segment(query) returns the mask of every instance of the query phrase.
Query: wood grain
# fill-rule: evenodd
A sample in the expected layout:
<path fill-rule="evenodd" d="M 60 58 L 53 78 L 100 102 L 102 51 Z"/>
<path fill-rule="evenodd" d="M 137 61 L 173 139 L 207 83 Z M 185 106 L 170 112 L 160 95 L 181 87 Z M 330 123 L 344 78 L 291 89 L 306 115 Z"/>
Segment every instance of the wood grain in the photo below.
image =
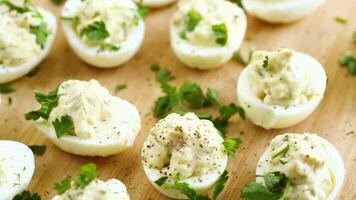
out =
<path fill-rule="evenodd" d="M 196 81 L 206 87 L 211 87 L 219 89 L 223 103 L 236 102 L 236 81 L 243 67 L 233 60 L 220 69 L 209 71 L 199 71 L 188 68 L 178 61 L 171 49 L 169 43 L 169 20 L 174 10 L 174 6 L 153 11 L 147 20 L 145 40 L 138 54 L 130 61 L 123 66 L 115 69 L 99 69 L 89 66 L 81 61 L 67 45 L 60 25 L 53 49 L 47 59 L 41 64 L 39 73 L 33 77 L 25 77 L 10 84 L 18 90 L 11 94 L 2 96 L 3 101 L 0 107 L 0 139 L 16 140 L 28 144 L 46 144 L 48 149 L 45 155 L 36 158 L 36 171 L 29 189 L 42 195 L 44 199 L 49 199 L 54 195 L 53 184 L 69 175 L 75 175 L 82 163 L 93 162 L 98 165 L 99 174 L 101 179 L 107 179 L 113 177 L 120 179 L 127 185 L 132 200 L 159 200 L 168 199 L 155 190 L 149 183 L 144 174 L 141 163 L 141 147 L 150 129 L 157 120 L 152 115 L 152 107 L 154 102 L 161 93 L 159 86 L 154 79 L 154 75 L 149 68 L 151 64 L 157 63 L 172 70 L 176 78 L 176 84 L 188 79 Z M 322 62 L 328 74 L 329 79 L 326 95 L 320 106 L 308 119 L 296 126 L 287 129 L 267 131 L 254 125 L 247 120 L 243 121 L 237 118 L 233 119 L 227 135 L 241 137 L 244 143 L 236 157 L 229 160 L 229 169 L 231 176 L 228 186 L 221 196 L 221 199 L 235 200 L 239 198 L 239 191 L 244 185 L 254 179 L 254 173 L 257 161 L 270 140 L 276 135 L 288 132 L 309 132 L 318 133 L 334 144 L 340 152 L 344 160 L 347 172 L 344 188 L 340 199 L 347 200 L 356 199 L 356 78 L 347 74 L 346 69 L 338 66 L 337 61 L 340 54 L 347 50 L 356 50 L 351 41 L 351 35 L 356 29 L 356 0 L 328 0 L 326 4 L 312 15 L 299 22 L 288 25 L 270 25 L 253 18 L 248 17 L 248 33 L 242 49 L 247 52 L 248 47 L 253 46 L 259 49 L 275 49 L 281 47 L 287 47 L 310 54 Z M 134 147 L 120 154 L 106 158 L 92 158 L 76 156 L 63 152 L 55 146 L 39 132 L 31 122 L 25 121 L 23 114 L 38 107 L 33 96 L 32 88 L 48 91 L 64 81 L 70 79 L 89 80 L 95 78 L 112 91 L 117 84 L 127 83 L 128 88 L 117 95 L 132 102 L 140 109 L 143 127 Z M 33 0 L 35 4 L 44 6 L 58 15 L 61 8 L 52 4 L 48 1 Z M 348 19 L 348 24 L 342 25 L 334 21 L 334 16 L 341 16 Z M 13 99 L 13 103 L 8 106 L 7 101 L 8 96 Z"/>

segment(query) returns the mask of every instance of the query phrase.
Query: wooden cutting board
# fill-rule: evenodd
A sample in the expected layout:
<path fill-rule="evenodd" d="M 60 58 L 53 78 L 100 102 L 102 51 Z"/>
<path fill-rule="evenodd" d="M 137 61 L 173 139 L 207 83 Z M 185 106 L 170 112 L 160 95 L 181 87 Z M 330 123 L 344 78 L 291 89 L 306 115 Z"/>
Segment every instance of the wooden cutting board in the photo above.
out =
<path fill-rule="evenodd" d="M 152 115 L 153 102 L 162 94 L 150 68 L 152 64 L 157 63 L 170 69 L 176 77 L 174 84 L 179 84 L 187 79 L 196 81 L 205 87 L 212 87 L 219 90 L 221 98 L 224 103 L 237 102 L 236 93 L 236 81 L 243 67 L 237 61 L 232 61 L 219 69 L 208 71 L 199 71 L 188 68 L 178 61 L 171 49 L 169 43 L 169 24 L 170 18 L 175 8 L 171 6 L 166 8 L 153 11 L 147 19 L 145 39 L 141 49 L 135 57 L 123 66 L 113 69 L 98 69 L 85 64 L 73 53 L 65 39 L 60 24 L 55 43 L 49 56 L 40 66 L 40 71 L 34 77 L 25 77 L 12 83 L 12 87 L 16 88 L 16 92 L 6 95 L 2 95 L 2 103 L 0 107 L 0 139 L 13 140 L 19 141 L 29 145 L 36 144 L 45 144 L 48 148 L 44 155 L 36 158 L 36 171 L 30 185 L 29 190 L 40 193 L 44 199 L 50 199 L 55 194 L 53 184 L 69 175 L 75 175 L 82 164 L 89 162 L 97 163 L 99 177 L 105 180 L 112 177 L 120 179 L 127 185 L 132 200 L 155 200 L 168 199 L 153 188 L 145 177 L 141 163 L 141 147 L 150 129 L 157 120 Z M 342 155 L 347 171 L 344 187 L 340 200 L 356 200 L 356 76 L 352 77 L 347 73 L 345 68 L 339 67 L 337 60 L 342 52 L 349 50 L 356 52 L 356 46 L 351 41 L 352 32 L 356 30 L 356 0 L 328 0 L 326 4 L 310 16 L 299 22 L 289 25 L 270 25 L 248 16 L 248 32 L 242 49 L 245 53 L 251 45 L 258 49 L 272 50 L 281 47 L 287 47 L 310 54 L 319 60 L 324 66 L 329 77 L 327 91 L 324 99 L 316 111 L 308 118 L 298 125 L 287 129 L 268 131 L 255 126 L 248 120 L 244 121 L 236 117 L 231 122 L 228 133 L 229 137 L 239 137 L 243 140 L 243 144 L 234 158 L 230 158 L 229 162 L 230 180 L 220 199 L 234 200 L 239 198 L 240 189 L 254 178 L 257 160 L 272 138 L 278 134 L 310 132 L 318 133 L 334 144 Z M 96 79 L 113 92 L 116 85 L 125 83 L 129 87 L 117 94 L 121 97 L 127 99 L 137 106 L 141 114 L 143 128 L 132 148 L 120 154 L 106 158 L 93 158 L 71 155 L 60 150 L 36 129 L 32 122 L 25 121 L 23 114 L 39 107 L 34 98 L 32 88 L 48 91 L 67 79 L 78 79 L 83 80 Z M 41 5 L 59 15 L 61 7 L 53 5 L 49 0 L 34 0 L 35 5 Z M 334 21 L 335 16 L 341 16 L 348 19 L 348 24 L 343 25 Z M 12 105 L 8 105 L 7 100 L 9 96 L 13 99 Z"/>

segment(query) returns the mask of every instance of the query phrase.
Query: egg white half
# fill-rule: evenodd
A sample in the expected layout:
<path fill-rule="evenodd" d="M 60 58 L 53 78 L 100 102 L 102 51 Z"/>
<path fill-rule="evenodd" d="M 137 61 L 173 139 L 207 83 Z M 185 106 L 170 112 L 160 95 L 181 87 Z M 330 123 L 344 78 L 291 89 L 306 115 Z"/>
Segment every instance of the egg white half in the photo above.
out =
<path fill-rule="evenodd" d="M 35 161 L 33 153 L 29 147 L 21 143 L 13 141 L 0 140 L 0 169 L 3 173 L 0 178 L 0 196 L 2 200 L 12 200 L 14 196 L 20 193 L 26 189 L 30 182 L 34 173 L 35 167 Z"/>
<path fill-rule="evenodd" d="M 3 83 L 9 82 L 19 78 L 27 74 L 28 73 L 45 59 L 49 53 L 54 41 L 56 33 L 57 27 L 57 23 L 56 19 L 53 14 L 46 10 L 39 7 L 37 7 L 39 12 L 43 15 L 43 18 L 48 27 L 52 30 L 51 34 L 48 37 L 44 46 L 44 49 L 41 49 L 41 52 L 27 62 L 18 66 L 8 66 L 0 65 L 0 84 Z"/>
<path fill-rule="evenodd" d="M 178 0 L 143 0 L 142 3 L 143 5 L 153 8 L 163 7 L 171 4 L 177 1 Z"/>
<path fill-rule="evenodd" d="M 120 181 L 116 179 L 110 179 L 106 181 L 106 183 L 108 187 L 108 191 L 114 193 L 123 194 L 123 196 L 128 193 L 127 190 L 126 186 Z M 52 200 L 61 200 L 61 197 L 57 195 L 52 198 Z M 124 198 L 119 200 L 129 200 L 128 194 L 126 199 L 126 197 L 122 197 Z"/>
<path fill-rule="evenodd" d="M 325 148 L 326 154 L 329 155 L 332 160 L 328 160 L 329 165 L 328 166 L 334 177 L 335 184 L 333 190 L 327 199 L 328 200 L 337 200 L 343 186 L 345 175 L 345 170 L 344 163 L 341 156 L 336 148 L 329 142 L 325 139 L 321 137 L 318 137 L 318 140 L 322 143 Z M 261 156 L 258 163 L 261 163 L 266 160 L 270 159 L 270 155 L 266 150 Z M 261 168 L 258 164 L 255 173 L 259 175 L 264 173 L 263 168 Z M 316 137 L 318 136 L 314 135 L 312 136 Z"/>
<path fill-rule="evenodd" d="M 237 85 L 237 94 L 240 104 L 244 109 L 248 118 L 255 124 L 267 129 L 277 129 L 289 127 L 299 123 L 309 116 L 317 107 L 322 99 L 326 88 L 327 78 L 326 73 L 322 65 L 314 58 L 306 54 L 298 52 L 295 52 L 291 60 L 292 64 L 299 66 L 299 68 L 307 73 L 310 80 L 310 86 L 321 95 L 314 95 L 307 103 L 296 106 L 292 106 L 287 108 L 279 106 L 269 105 L 265 103 L 254 94 L 249 82 L 248 75 L 253 68 L 248 66 L 241 72 Z"/>
<path fill-rule="evenodd" d="M 98 52 L 97 47 L 91 47 L 82 42 L 81 38 L 76 34 L 71 25 L 71 23 L 64 21 L 62 22 L 64 31 L 66 38 L 74 52 L 84 61 L 89 64 L 97 67 L 104 68 L 116 67 L 126 62 L 130 59 L 136 54 L 140 47 L 142 43 L 144 37 L 145 31 L 145 25 L 143 20 L 139 20 L 139 24 L 135 28 L 128 36 L 125 42 L 120 45 L 120 49 L 117 51 L 107 51 Z M 68 16 L 68 13 L 73 13 L 73 11 L 77 10 L 81 3 L 81 0 L 68 0 L 65 4 L 62 12 L 62 16 Z M 120 0 L 120 2 L 131 8 L 137 8 L 136 4 L 131 0 Z M 113 2 L 115 0 L 106 0 L 107 3 Z"/>
<path fill-rule="evenodd" d="M 122 120 L 126 120 L 127 116 L 127 112 L 131 113 L 132 120 L 135 120 L 137 126 L 133 132 L 131 125 L 127 124 L 120 126 L 120 134 L 125 134 L 125 141 L 114 139 L 109 138 L 104 140 L 100 140 L 94 136 L 94 137 L 86 139 L 80 138 L 78 136 L 70 135 L 65 135 L 59 138 L 57 138 L 55 131 L 52 125 L 49 124 L 48 121 L 43 120 L 39 120 L 35 122 L 38 129 L 42 132 L 55 144 L 61 149 L 66 152 L 78 155 L 87 156 L 100 156 L 104 157 L 116 154 L 121 152 L 131 147 L 134 143 L 136 137 L 141 127 L 141 122 L 140 118 L 139 113 L 136 107 L 127 101 L 118 98 L 118 101 L 121 101 L 123 109 L 125 106 L 125 110 L 122 110 L 122 114 L 121 116 Z"/>
<path fill-rule="evenodd" d="M 229 35 L 229 41 L 226 46 L 220 47 L 207 47 L 199 46 L 192 44 L 186 40 L 181 38 L 180 31 L 174 24 L 172 19 L 170 29 L 170 35 L 171 45 L 174 52 L 180 61 L 192 68 L 197 68 L 203 70 L 211 69 L 216 68 L 229 61 L 232 57 L 234 53 L 239 49 L 242 42 L 244 38 L 247 27 L 246 17 L 243 10 L 239 7 L 235 6 L 236 12 L 240 13 L 239 14 L 239 23 L 235 26 L 230 28 L 229 33 L 237 33 L 233 35 Z"/>
<path fill-rule="evenodd" d="M 323 4 L 324 4 L 325 0 L 268 0 L 270 1 L 264 0 L 242 0 L 243 7 L 245 8 L 246 12 L 261 19 L 271 23 L 288 23 L 296 21 L 310 14 Z"/>

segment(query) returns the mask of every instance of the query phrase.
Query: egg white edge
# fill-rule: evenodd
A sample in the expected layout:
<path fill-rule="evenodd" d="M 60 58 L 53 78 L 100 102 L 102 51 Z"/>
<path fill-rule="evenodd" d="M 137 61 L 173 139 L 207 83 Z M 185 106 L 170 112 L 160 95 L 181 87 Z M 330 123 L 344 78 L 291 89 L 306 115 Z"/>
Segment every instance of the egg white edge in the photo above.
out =
<path fill-rule="evenodd" d="M 50 27 L 52 30 L 51 34 L 49 35 L 45 44 L 45 48 L 40 50 L 42 51 L 27 62 L 18 66 L 13 66 L 9 67 L 3 66 L 0 65 L 0 84 L 2 83 L 6 83 L 14 80 L 26 75 L 28 73 L 45 59 L 48 55 L 53 45 L 57 30 L 57 21 L 55 17 L 51 12 L 44 9 L 40 7 L 36 7 L 38 10 L 43 16 L 43 18 L 48 27 Z"/>
<path fill-rule="evenodd" d="M 330 143 L 330 142 L 316 134 L 320 140 L 325 146 L 325 150 L 327 150 L 327 154 L 331 156 L 333 159 L 333 161 L 329 162 L 329 166 L 331 171 L 332 172 L 335 179 L 335 183 L 334 188 L 332 192 L 327 199 L 328 200 L 337 200 L 340 193 L 342 189 L 344 183 L 345 173 L 345 168 L 344 163 L 341 156 L 335 146 Z M 261 156 L 258 162 L 259 163 L 262 161 L 267 159 L 268 157 L 267 149 L 266 149 Z M 256 170 L 256 175 L 261 175 L 262 171 L 257 165 Z M 288 133 L 291 134 L 299 134 L 297 133 Z M 312 134 L 314 133 L 310 133 L 308 134 Z"/>
<path fill-rule="evenodd" d="M 249 14 L 257 17 L 270 23 L 289 23 L 297 21 L 305 17 L 310 14 L 314 11 L 319 7 L 324 4 L 325 0 L 315 0 L 311 1 L 307 0 L 301 0 L 274 2 L 263 2 L 255 0 L 242 0 L 242 4 L 246 11 Z"/>
<path fill-rule="evenodd" d="M 26 170 L 27 172 L 22 174 L 21 181 L 22 179 L 22 184 L 18 185 L 15 186 L 17 187 L 10 186 L 10 190 L 8 194 L 8 196 L 3 196 L 1 197 L 5 200 L 12 200 L 13 197 L 22 192 L 27 188 L 33 176 L 35 169 L 35 159 L 34 155 L 31 150 L 28 146 L 22 143 L 14 141 L 4 140 L 0 140 L 0 144 L 2 143 L 9 146 L 10 147 L 5 149 L 10 152 L 6 153 L 11 153 L 12 157 L 14 155 L 19 155 L 12 158 L 16 159 L 17 160 L 13 162 L 25 162 L 26 164 Z M 26 155 L 26 159 L 24 161 L 20 154 L 23 153 L 23 155 Z M 10 162 L 6 158 L 5 163 Z M 16 149 L 11 147 L 16 146 Z M 5 185 L 0 185 L 1 188 Z"/>
<path fill-rule="evenodd" d="M 69 44 L 78 57 L 82 59 L 85 62 L 96 67 L 103 68 L 108 68 L 117 67 L 125 63 L 135 56 L 140 48 L 144 38 L 145 32 L 145 23 L 143 19 L 140 19 L 138 24 L 128 37 L 126 41 L 122 43 L 118 51 L 110 51 L 106 50 L 99 53 L 97 47 L 90 47 L 83 43 L 78 35 L 74 32 L 70 23 L 62 20 L 62 24 L 65 36 Z M 61 16 L 66 17 L 68 16 L 68 12 L 76 9 L 80 4 L 81 0 L 68 0 L 65 4 L 63 8 Z M 131 0 L 126 0 L 128 4 L 134 8 L 137 8 L 136 4 Z M 112 0 L 106 0 L 109 2 Z"/>
<path fill-rule="evenodd" d="M 255 124 L 266 129 L 277 129 L 286 128 L 297 124 L 309 116 L 317 107 L 323 98 L 326 89 L 327 77 L 326 73 L 322 65 L 314 58 L 306 54 L 298 52 L 296 52 L 292 59 L 292 63 L 298 64 L 298 66 L 304 67 L 305 70 L 311 71 L 318 76 L 311 76 L 312 80 L 312 84 L 317 84 L 313 86 L 319 94 L 319 95 L 313 97 L 308 103 L 294 107 L 290 107 L 286 109 L 284 107 L 278 106 L 268 105 L 262 102 L 251 90 L 248 83 L 248 75 L 251 68 L 248 66 L 243 69 L 237 82 L 237 94 L 240 104 L 244 109 L 248 118 Z"/>

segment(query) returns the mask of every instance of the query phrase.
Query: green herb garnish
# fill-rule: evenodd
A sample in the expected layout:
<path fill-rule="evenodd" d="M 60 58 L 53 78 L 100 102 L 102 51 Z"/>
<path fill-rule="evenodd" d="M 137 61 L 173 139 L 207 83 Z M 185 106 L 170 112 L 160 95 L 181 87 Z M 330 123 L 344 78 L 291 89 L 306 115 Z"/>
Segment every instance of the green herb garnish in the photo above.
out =
<path fill-rule="evenodd" d="M 67 0 L 51 0 L 52 3 L 59 6 L 59 5 L 63 5 L 66 1 Z"/>
<path fill-rule="evenodd" d="M 254 182 L 250 183 L 246 186 L 240 191 L 240 197 L 245 199 L 248 200 L 285 200 L 289 199 L 287 197 L 290 183 L 288 177 L 284 174 L 280 172 L 273 172 L 265 175 L 259 176 L 256 177 L 260 177 L 264 179 L 264 184 L 258 183 L 254 181 Z"/>
<path fill-rule="evenodd" d="M 216 128 L 221 132 L 224 137 L 225 135 L 225 134 L 227 126 L 229 119 L 235 115 L 235 114 L 239 114 L 239 116 L 243 119 L 245 119 L 245 112 L 243 108 L 233 103 L 231 103 L 228 105 L 221 106 L 219 110 L 220 116 L 214 119 L 213 122 Z"/>
<path fill-rule="evenodd" d="M 212 27 L 212 31 L 214 32 L 216 40 L 216 43 L 222 46 L 225 46 L 228 40 L 228 31 L 225 23 L 221 24 L 213 25 Z"/>
<path fill-rule="evenodd" d="M 262 67 L 265 68 L 267 68 L 269 64 L 269 57 L 267 56 L 266 55 L 263 61 Z"/>
<path fill-rule="evenodd" d="M 52 124 L 55 130 L 57 138 L 59 138 L 70 133 L 70 132 L 74 131 L 74 125 L 73 121 L 71 117 L 67 115 L 64 116 L 62 116 L 59 120 L 58 118 L 53 121 Z"/>
<path fill-rule="evenodd" d="M 57 106 L 59 97 L 57 93 L 58 93 L 58 89 L 52 91 L 47 94 L 44 94 L 43 92 L 36 90 L 34 91 L 37 102 L 38 102 L 41 104 L 41 108 L 39 110 L 30 112 L 26 114 L 25 115 L 26 120 L 33 120 L 35 121 L 41 118 L 47 120 L 48 120 L 50 114 L 53 108 Z"/>
<path fill-rule="evenodd" d="M 30 29 L 30 33 L 34 34 L 36 37 L 36 42 L 43 50 L 45 46 L 45 44 L 49 35 L 51 34 L 50 31 L 49 31 L 46 23 L 42 22 L 40 25 L 36 26 L 31 26 Z"/>
<path fill-rule="evenodd" d="M 187 31 L 190 32 L 194 31 L 196 27 L 200 22 L 203 18 L 198 11 L 197 11 L 193 9 L 191 9 L 188 13 L 187 18 L 188 16 L 187 25 Z"/>
<path fill-rule="evenodd" d="M 242 143 L 241 139 L 237 138 L 232 138 L 234 139 L 225 139 L 223 142 L 224 148 L 225 146 L 225 151 L 227 154 L 227 155 L 231 156 L 235 154 L 237 149 L 241 144 Z"/>
<path fill-rule="evenodd" d="M 275 159 L 279 157 L 283 157 L 288 153 L 290 146 L 288 143 L 285 147 L 284 147 L 279 151 L 272 156 L 272 159 Z"/>
<path fill-rule="evenodd" d="M 336 16 L 334 19 L 335 21 L 341 24 L 347 24 L 348 23 L 347 19 L 344 18 L 339 16 Z"/>
<path fill-rule="evenodd" d="M 354 55 L 350 52 L 345 52 L 347 53 L 342 54 L 340 58 L 339 59 L 339 64 L 342 66 L 346 66 L 348 70 L 348 72 L 352 75 L 356 75 L 356 56 Z"/>
<path fill-rule="evenodd" d="M 23 191 L 23 192 L 17 195 L 12 199 L 15 200 L 41 200 L 41 197 L 36 193 L 32 194 L 28 191 Z"/>
<path fill-rule="evenodd" d="M 10 86 L 6 84 L 0 84 L 0 94 L 7 94 L 15 92 L 16 90 Z"/>
<path fill-rule="evenodd" d="M 47 148 L 46 145 L 30 145 L 29 147 L 35 155 L 43 155 L 45 152 Z"/>
<path fill-rule="evenodd" d="M 123 90 L 127 88 L 127 85 L 125 84 L 120 84 L 116 86 L 115 89 L 115 93 L 116 93 Z"/>
<path fill-rule="evenodd" d="M 60 195 L 64 193 L 71 188 L 71 182 L 72 182 L 70 177 L 68 177 L 63 180 L 59 182 L 54 184 L 54 188 L 57 192 L 58 195 Z"/>

